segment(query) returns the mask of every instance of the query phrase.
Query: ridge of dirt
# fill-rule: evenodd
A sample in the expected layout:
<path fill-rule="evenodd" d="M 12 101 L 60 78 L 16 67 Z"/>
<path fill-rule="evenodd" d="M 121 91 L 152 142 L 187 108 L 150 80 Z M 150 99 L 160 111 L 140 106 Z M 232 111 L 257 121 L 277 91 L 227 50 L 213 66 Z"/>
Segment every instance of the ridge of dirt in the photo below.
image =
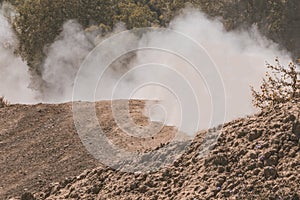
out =
<path fill-rule="evenodd" d="M 0 109 L 0 153 L 1 157 L 0 164 L 0 199 L 9 199 L 27 192 L 40 191 L 47 189 L 52 182 L 57 182 L 79 174 L 88 169 L 92 169 L 101 164 L 89 154 L 83 145 L 74 126 L 72 107 L 71 103 L 57 104 L 19 105 L 12 105 Z M 173 136 L 176 130 L 172 127 L 163 127 L 160 132 L 149 140 L 140 141 L 136 138 L 124 137 L 125 134 L 119 129 L 112 115 L 111 105 L 111 101 L 102 101 L 95 104 L 98 119 L 107 137 L 112 138 L 114 143 L 122 148 L 132 151 L 144 151 L 148 149 L 156 148 Z M 130 114 L 136 123 L 141 126 L 149 124 L 148 119 L 143 115 L 145 102 L 140 100 L 132 100 L 130 103 Z M 120 107 L 118 112 L 123 112 L 124 108 Z"/>
<path fill-rule="evenodd" d="M 183 155 L 170 165 L 156 172 L 142 173 L 138 172 L 128 173 L 100 166 L 54 184 L 42 192 L 38 190 L 34 194 L 36 199 L 107 199 L 225 199 L 291 199 L 296 200 L 300 198 L 300 123 L 299 115 L 300 111 L 299 100 L 296 102 L 276 105 L 273 110 L 266 110 L 256 115 L 233 121 L 224 125 L 221 130 L 212 130 L 200 132 Z M 221 131 L 218 140 L 206 157 L 201 154 L 207 147 L 203 146 L 203 142 L 217 131 Z"/>
<path fill-rule="evenodd" d="M 158 199 L 291 199 L 296 200 L 300 198 L 300 105 L 299 101 L 282 104 L 278 104 L 273 109 L 265 110 L 255 115 L 233 121 L 225 124 L 219 128 L 199 132 L 187 149 L 183 149 L 185 153 L 171 164 L 159 170 L 145 173 L 138 171 L 131 173 L 109 168 L 97 162 L 83 147 L 75 129 L 72 116 L 72 104 L 50 105 L 14 105 L 0 109 L 0 149 L 2 158 L 0 162 L 0 199 L 7 199 L 20 195 L 13 199 L 31 200 L 38 199 Z M 149 143 L 131 136 L 122 142 L 124 135 L 116 126 L 111 111 L 110 102 L 100 102 L 96 104 L 97 115 L 105 129 L 107 136 L 112 138 L 116 144 L 127 150 L 148 152 L 153 156 L 149 162 L 155 164 L 156 159 L 161 159 L 156 155 L 173 156 L 184 142 L 174 143 L 165 151 L 158 151 L 168 144 L 162 142 L 174 136 L 175 129 L 171 127 L 165 127 Z M 145 101 L 130 101 L 130 114 L 136 123 L 145 127 L 149 122 L 143 114 Z M 143 156 L 131 162 L 143 166 Z M 122 112 L 122 106 L 117 108 Z M 131 166 L 130 162 L 123 164 Z"/>

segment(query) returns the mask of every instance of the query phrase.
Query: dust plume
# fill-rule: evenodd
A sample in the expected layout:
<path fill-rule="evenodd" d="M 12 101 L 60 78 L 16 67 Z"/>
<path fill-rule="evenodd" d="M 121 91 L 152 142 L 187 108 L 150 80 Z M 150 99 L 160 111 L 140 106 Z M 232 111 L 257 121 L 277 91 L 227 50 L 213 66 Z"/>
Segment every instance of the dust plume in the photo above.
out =
<path fill-rule="evenodd" d="M 128 52 L 115 60 L 105 69 L 103 74 L 97 74 L 99 79 L 96 86 L 87 84 L 81 87 L 83 95 L 79 95 L 73 100 L 80 100 L 95 101 L 105 99 L 111 99 L 132 98 L 162 100 L 162 105 L 150 105 L 146 112 L 153 120 L 164 121 L 168 124 L 180 126 L 183 131 L 193 132 L 199 129 L 205 129 L 236 118 L 251 114 L 256 111 L 251 104 L 250 85 L 259 86 L 266 69 L 264 66 L 266 61 L 271 63 L 277 56 L 284 65 L 291 60 L 288 52 L 280 50 L 279 46 L 261 35 L 255 26 L 243 31 L 237 31 L 227 32 L 220 21 L 216 19 L 209 19 L 206 15 L 195 9 L 186 8 L 179 16 L 175 17 L 168 27 L 169 31 L 147 31 L 142 34 L 137 34 L 133 31 L 120 42 L 111 42 L 94 65 L 83 73 L 77 73 L 86 57 L 95 47 L 125 29 L 122 24 L 117 25 L 112 34 L 107 36 L 101 36 L 101 29 L 96 27 L 92 30 L 85 30 L 74 20 L 65 23 L 62 32 L 48 49 L 45 49 L 47 56 L 43 64 L 42 78 L 45 83 L 42 102 L 63 102 L 72 101 L 74 81 L 81 78 L 88 83 L 91 76 L 99 70 L 99 62 L 108 62 L 108 55 L 121 50 L 137 49 L 147 46 L 174 49 L 173 53 L 157 50 Z M 6 48 L 4 42 L 13 35 L 6 20 L 1 15 L 0 46 L 1 79 L 0 94 L 6 96 L 10 101 L 24 103 L 34 101 L 34 92 L 28 89 L 29 79 L 26 64 L 14 55 L 10 48 Z M 216 71 L 221 78 L 215 82 L 222 83 L 222 87 L 214 86 L 213 78 Z M 193 119 L 200 119 L 196 127 L 191 130 L 189 122 Z M 224 116 L 213 117 L 221 107 L 225 107 Z M 94 93 L 90 96 L 85 94 L 91 87 L 95 87 Z M 189 46 L 186 41 L 194 42 L 194 47 Z M 187 55 L 187 60 L 183 59 L 180 54 Z M 193 60 L 194 68 L 188 61 Z M 207 66 L 214 66 L 213 70 Z"/>
<path fill-rule="evenodd" d="M 97 52 L 99 57 L 96 62 L 91 62 L 89 67 L 78 74 L 83 84 L 81 88 L 82 99 L 91 101 L 102 99 L 127 99 L 132 98 L 160 100 L 159 104 L 150 104 L 146 112 L 154 121 L 164 121 L 170 125 L 177 125 L 183 132 L 193 133 L 200 129 L 204 129 L 215 126 L 224 122 L 256 112 L 251 103 L 251 96 L 250 85 L 259 86 L 266 70 L 265 61 L 272 62 L 277 57 L 284 63 L 288 63 L 290 59 L 289 53 L 279 48 L 279 46 L 261 35 L 255 26 L 243 31 L 227 32 L 220 21 L 208 19 L 203 13 L 193 9 L 187 9 L 170 23 L 169 30 L 161 31 L 150 30 L 144 32 L 141 36 L 134 31 L 128 34 L 124 33 L 110 41 L 100 44 L 106 47 L 101 49 L 107 53 Z M 111 55 L 117 52 L 129 52 L 136 48 L 135 55 L 131 57 L 130 62 L 125 62 L 117 67 L 111 67 L 101 70 L 104 66 L 98 64 L 102 62 L 107 63 L 115 58 Z M 98 88 L 89 89 L 98 81 Z M 85 80 L 93 76 L 95 80 Z M 162 51 L 170 48 L 172 52 Z M 156 47 L 150 50 L 144 47 Z M 122 60 L 123 55 L 117 59 Z M 99 75 L 94 77 L 94 73 Z M 129 58 L 125 56 L 125 60 Z"/>
<path fill-rule="evenodd" d="M 65 23 L 63 27 L 63 31 L 58 37 L 56 41 L 46 50 L 47 54 L 47 58 L 44 60 L 42 78 L 45 83 L 43 90 L 43 100 L 47 102 L 64 102 L 71 101 L 73 83 L 81 63 L 84 59 L 87 54 L 94 48 L 94 45 L 89 41 L 84 32 L 80 24 L 72 20 Z"/>
<path fill-rule="evenodd" d="M 0 82 L 1 80 L 0 87 L 0 96 L 4 96 L 11 103 L 35 103 L 39 100 L 36 99 L 36 92 L 28 88 L 30 81 L 30 76 L 27 70 L 28 70 L 27 64 L 14 54 L 14 51 L 17 45 L 17 40 L 12 30 L 7 18 L 3 16 L 3 12 L 0 8 Z"/>

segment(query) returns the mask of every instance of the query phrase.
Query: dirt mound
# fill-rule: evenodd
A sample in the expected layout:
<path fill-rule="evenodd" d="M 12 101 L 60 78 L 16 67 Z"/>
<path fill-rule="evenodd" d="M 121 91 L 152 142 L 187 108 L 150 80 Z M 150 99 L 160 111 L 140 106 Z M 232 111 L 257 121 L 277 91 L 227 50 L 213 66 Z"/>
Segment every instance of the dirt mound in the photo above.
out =
<path fill-rule="evenodd" d="M 171 164 L 157 171 L 143 173 L 139 171 L 131 173 L 109 168 L 98 163 L 90 156 L 82 145 L 74 127 L 70 104 L 56 105 L 38 105 L 32 106 L 16 105 L 0 109 L 0 132 L 1 158 L 0 170 L 1 199 L 22 194 L 22 200 L 38 199 L 173 199 L 300 199 L 300 103 L 296 102 L 277 105 L 274 109 L 264 111 L 259 114 L 225 124 L 222 128 L 199 132 L 183 155 Z M 155 157 L 158 151 L 152 151 L 149 149 L 160 149 L 167 145 L 162 142 L 166 138 L 173 137 L 174 129 L 166 126 L 150 143 L 130 137 L 122 141 L 124 134 L 118 130 L 112 116 L 109 102 L 101 102 L 96 104 L 98 116 L 107 128 L 106 136 L 114 138 L 115 142 L 130 151 L 142 150 L 153 153 L 152 163 L 162 158 Z M 142 113 L 145 103 L 141 101 L 131 101 L 131 114 L 135 122 L 144 126 L 149 122 Z M 172 146 L 164 152 L 166 157 L 172 154 Z M 183 143 L 176 143 L 173 153 Z M 138 159 L 133 162 L 143 165 L 143 161 Z"/>
<path fill-rule="evenodd" d="M 186 153 L 172 164 L 156 172 L 142 173 L 138 172 L 128 173 L 100 166 L 91 170 L 87 170 L 78 176 L 66 179 L 59 183 L 55 183 L 42 192 L 35 193 L 36 199 L 208 199 L 212 198 L 217 199 L 300 199 L 300 123 L 299 119 L 300 107 L 299 102 L 277 105 L 273 110 L 267 110 L 256 115 L 228 123 L 220 130 L 201 131 L 192 142 Z M 207 156 L 203 156 L 202 152 L 208 147 L 202 144 L 217 132 L 221 132 L 217 142 Z"/>
<path fill-rule="evenodd" d="M 35 191 L 41 191 L 47 188 L 50 183 L 63 180 L 71 176 L 75 176 L 87 169 L 92 169 L 100 165 L 88 152 L 82 144 L 74 125 L 72 109 L 72 104 L 51 105 L 40 104 L 38 105 L 13 105 L 6 107 L 0 109 L 0 152 L 1 156 L 0 165 L 0 199 L 7 199 L 11 197 L 23 194 L 25 199 L 30 197 L 29 193 Z M 171 127 L 163 127 L 159 133 L 149 140 L 144 139 L 142 141 L 132 137 L 124 137 L 126 134 L 119 129 L 112 115 L 111 104 L 108 100 L 96 103 L 96 110 L 99 121 L 108 138 L 111 138 L 114 143 L 122 148 L 132 151 L 143 151 L 158 147 L 174 135 L 175 129 Z M 130 113 L 135 123 L 141 126 L 150 123 L 143 114 L 145 102 L 143 101 L 134 100 L 130 102 Z M 123 107 L 118 107 L 120 113 L 124 112 Z"/>

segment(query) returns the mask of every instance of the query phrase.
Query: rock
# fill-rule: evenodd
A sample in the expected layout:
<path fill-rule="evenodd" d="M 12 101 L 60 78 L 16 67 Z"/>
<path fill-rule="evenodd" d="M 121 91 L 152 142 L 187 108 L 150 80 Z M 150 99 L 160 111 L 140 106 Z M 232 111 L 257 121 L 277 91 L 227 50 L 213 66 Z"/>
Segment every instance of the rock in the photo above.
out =
<path fill-rule="evenodd" d="M 264 172 L 263 172 L 266 179 L 275 179 L 277 176 L 277 172 L 275 168 L 273 167 L 267 166 L 269 167 L 265 167 L 264 170 Z"/>
<path fill-rule="evenodd" d="M 294 182 L 296 179 L 297 178 L 293 175 L 292 175 L 287 179 L 291 182 Z"/>
<path fill-rule="evenodd" d="M 144 193 L 147 191 L 147 187 L 145 185 L 141 185 L 139 188 L 139 192 Z"/>
<path fill-rule="evenodd" d="M 223 177 L 219 177 L 217 180 L 217 186 L 221 187 L 224 183 L 226 180 L 226 176 L 221 176 Z"/>
<path fill-rule="evenodd" d="M 225 169 L 223 166 L 219 166 L 217 170 L 219 174 L 220 173 L 222 173 L 226 170 Z"/>
<path fill-rule="evenodd" d="M 239 156 L 237 157 L 241 157 L 243 156 L 248 152 L 246 150 L 242 149 L 241 149 L 237 155 Z"/>
<path fill-rule="evenodd" d="M 179 163 L 181 163 L 177 160 L 176 161 L 175 160 L 173 164 L 175 167 L 179 167 Z"/>
<path fill-rule="evenodd" d="M 278 123 L 276 123 L 272 124 L 273 127 L 271 128 L 277 129 L 281 127 L 282 126 Z"/>
<path fill-rule="evenodd" d="M 254 130 L 256 131 L 252 131 L 249 135 L 249 139 L 248 137 L 249 141 L 252 141 L 258 139 L 260 136 L 261 138 L 262 132 L 262 130 Z"/>
<path fill-rule="evenodd" d="M 282 121 L 285 123 L 292 122 L 290 121 L 295 121 L 296 120 L 296 116 L 292 114 L 288 116 Z"/>
<path fill-rule="evenodd" d="M 292 200 L 299 200 L 300 199 L 299 195 L 300 196 L 299 194 L 293 194 L 291 197 Z"/>
<path fill-rule="evenodd" d="M 73 181 L 71 180 L 73 179 L 67 178 L 61 183 L 61 187 L 65 187 L 66 186 Z"/>
<path fill-rule="evenodd" d="M 237 136 L 239 137 L 237 138 L 242 138 L 243 137 L 249 133 L 249 130 L 247 129 L 245 129 L 243 130 L 239 132 L 238 132 Z"/>
<path fill-rule="evenodd" d="M 172 176 L 172 174 L 171 174 L 169 169 L 164 169 L 163 174 L 164 178 L 165 177 L 171 178 Z"/>
<path fill-rule="evenodd" d="M 250 158 L 253 159 L 257 159 L 257 153 L 256 152 L 252 150 L 253 151 L 249 151 L 248 153 Z"/>
<path fill-rule="evenodd" d="M 270 156 L 268 159 L 265 160 L 265 165 L 268 166 L 276 166 L 278 163 L 278 157 L 275 155 Z"/>
<path fill-rule="evenodd" d="M 250 163 L 247 167 L 247 169 L 251 171 L 252 170 L 256 168 L 256 163 Z"/>
<path fill-rule="evenodd" d="M 74 192 L 73 192 L 68 196 L 71 198 L 75 199 L 79 198 L 79 197 L 78 193 Z"/>
<path fill-rule="evenodd" d="M 101 186 L 96 185 L 91 189 L 93 190 L 91 190 L 93 194 L 98 194 L 99 193 L 101 188 L 99 187 Z"/>
<path fill-rule="evenodd" d="M 294 123 L 292 131 L 297 137 L 300 137 L 300 122 L 298 121 Z"/>
<path fill-rule="evenodd" d="M 22 193 L 21 200 L 36 200 L 34 196 L 32 196 L 34 195 L 28 192 L 27 192 L 23 194 Z"/>
<path fill-rule="evenodd" d="M 228 161 L 226 157 L 224 156 L 226 155 L 216 155 L 213 159 L 213 164 L 218 165 L 226 166 L 228 163 Z"/>
<path fill-rule="evenodd" d="M 259 174 L 261 170 L 257 168 L 253 170 L 253 175 L 258 175 Z"/>
<path fill-rule="evenodd" d="M 271 157 L 271 156 L 276 154 L 277 152 L 275 150 L 271 149 L 271 150 L 266 151 L 264 155 L 266 155 L 263 157 L 267 158 Z"/>

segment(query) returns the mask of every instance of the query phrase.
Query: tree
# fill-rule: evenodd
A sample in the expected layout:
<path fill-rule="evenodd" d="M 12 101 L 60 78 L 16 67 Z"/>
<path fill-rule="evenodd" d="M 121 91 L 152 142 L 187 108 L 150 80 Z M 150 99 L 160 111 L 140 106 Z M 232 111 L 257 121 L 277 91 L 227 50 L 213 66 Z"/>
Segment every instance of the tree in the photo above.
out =
<path fill-rule="evenodd" d="M 150 27 L 154 24 L 158 24 L 157 16 L 157 12 L 151 11 L 147 4 L 135 3 L 134 1 L 128 2 L 129 1 L 124 2 L 122 1 L 117 4 L 117 5 L 119 13 L 113 17 L 115 23 L 116 23 L 120 21 L 125 22 L 126 25 L 128 29 L 146 27 Z"/>
<path fill-rule="evenodd" d="M 18 52 L 24 60 L 26 60 L 31 70 L 40 75 L 41 70 L 42 70 L 40 66 L 45 56 L 43 51 L 44 47 L 52 43 L 61 31 L 62 26 L 64 22 L 70 19 L 77 19 L 85 28 L 94 23 L 102 23 L 112 26 L 112 18 L 115 14 L 113 7 L 114 7 L 113 1 L 109 0 L 82 0 L 78 1 L 68 0 L 17 0 L 15 4 L 16 6 L 16 10 L 18 14 L 13 25 L 20 42 Z"/>

